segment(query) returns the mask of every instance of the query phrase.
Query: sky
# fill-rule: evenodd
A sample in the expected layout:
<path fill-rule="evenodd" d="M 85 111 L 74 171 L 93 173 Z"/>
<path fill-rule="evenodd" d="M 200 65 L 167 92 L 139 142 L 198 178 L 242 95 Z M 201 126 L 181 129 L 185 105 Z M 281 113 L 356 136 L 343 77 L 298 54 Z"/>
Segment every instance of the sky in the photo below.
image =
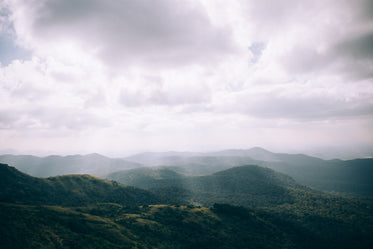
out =
<path fill-rule="evenodd" d="M 279 152 L 297 152 L 312 153 L 331 157 L 339 155 L 360 156 L 373 156 L 373 1 L 369 0 L 259 0 L 63 0 L 0 0 L 0 151 L 14 150 L 20 152 L 69 154 L 95 152 L 117 156 L 139 151 L 208 151 L 228 149 L 246 149 L 256 146 Z"/>

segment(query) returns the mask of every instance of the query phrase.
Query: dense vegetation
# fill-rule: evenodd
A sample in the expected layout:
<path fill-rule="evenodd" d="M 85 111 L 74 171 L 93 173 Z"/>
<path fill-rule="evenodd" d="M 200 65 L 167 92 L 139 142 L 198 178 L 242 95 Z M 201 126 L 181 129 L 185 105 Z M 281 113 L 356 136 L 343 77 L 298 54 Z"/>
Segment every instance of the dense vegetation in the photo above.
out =
<path fill-rule="evenodd" d="M 362 216 L 359 223 L 355 224 L 356 219 L 346 220 L 315 215 L 306 218 L 290 217 L 286 214 L 278 213 L 274 211 L 237 207 L 226 204 L 215 204 L 212 208 L 189 206 L 155 205 L 146 205 L 135 208 L 114 204 L 98 204 L 85 207 L 65 208 L 50 206 L 35 206 L 0 203 L 0 233 L 2 237 L 0 248 L 172 248 L 281 248 L 369 248 L 372 242 L 372 219 L 364 220 Z"/>
<path fill-rule="evenodd" d="M 107 181 L 87 175 L 72 175 L 43 178 L 35 178 L 20 172 L 14 168 L 0 163 L 0 200 L 16 203 L 25 204 L 43 204 L 48 205 L 77 206 L 86 205 L 98 202 L 111 202 L 126 205 L 141 205 L 145 203 L 150 204 L 156 204 L 160 202 L 159 198 L 150 192 L 132 187 L 126 187 L 115 182 Z"/>
<path fill-rule="evenodd" d="M 369 199 L 346 198 L 330 195 L 301 186 L 288 176 L 277 173 L 272 170 L 255 166 L 243 166 L 200 177 L 185 177 L 168 169 L 163 172 L 152 172 L 147 169 L 142 170 L 145 179 L 163 183 L 158 187 L 148 186 L 153 192 L 125 186 L 112 181 L 107 181 L 86 175 L 65 176 L 46 178 L 35 178 L 22 173 L 4 164 L 0 165 L 0 248 L 180 248 L 294 248 L 370 248 L 373 242 L 373 202 Z M 166 179 L 178 179 L 191 184 L 193 187 L 186 189 L 181 186 L 173 186 Z M 237 202 L 242 206 L 233 206 Z"/>

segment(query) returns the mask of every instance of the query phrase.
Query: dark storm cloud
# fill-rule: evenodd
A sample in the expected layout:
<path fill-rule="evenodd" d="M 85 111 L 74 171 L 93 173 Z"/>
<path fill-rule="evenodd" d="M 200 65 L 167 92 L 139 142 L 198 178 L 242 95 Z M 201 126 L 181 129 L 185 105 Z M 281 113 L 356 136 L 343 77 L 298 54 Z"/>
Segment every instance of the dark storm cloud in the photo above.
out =
<path fill-rule="evenodd" d="M 119 66 L 129 64 L 147 63 L 156 67 L 163 64 L 170 65 L 211 62 L 234 50 L 231 39 L 230 30 L 215 27 L 211 24 L 205 11 L 202 6 L 192 4 L 188 1 L 179 1 L 163 0 L 147 1 L 143 0 L 133 1 L 125 0 L 121 1 L 111 0 L 106 1 L 98 0 L 48 0 L 37 8 L 35 12 L 36 18 L 33 24 L 33 32 L 42 39 L 50 39 L 55 40 L 67 38 L 79 40 L 86 48 L 97 49 L 100 56 L 107 63 Z"/>

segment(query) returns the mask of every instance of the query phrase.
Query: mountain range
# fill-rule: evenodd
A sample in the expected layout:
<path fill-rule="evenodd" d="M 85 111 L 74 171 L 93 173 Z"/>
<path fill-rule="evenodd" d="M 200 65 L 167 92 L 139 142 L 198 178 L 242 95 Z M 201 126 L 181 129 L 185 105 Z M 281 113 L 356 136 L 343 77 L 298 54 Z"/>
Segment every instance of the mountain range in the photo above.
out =
<path fill-rule="evenodd" d="M 45 177 L 70 174 L 89 174 L 97 176 L 104 176 L 109 173 L 115 171 L 139 167 L 143 165 L 134 162 L 130 162 L 125 160 L 109 158 L 96 153 L 95 154 L 62 156 L 53 155 L 45 157 L 40 157 L 29 155 L 14 155 L 8 154 L 4 155 L 0 155 L 0 162 L 15 166 L 18 169 L 33 176 L 40 177 Z"/>
<path fill-rule="evenodd" d="M 149 167 L 165 167 L 183 176 L 203 176 L 208 175 L 237 166 L 246 165 L 256 165 L 266 167 L 290 176 L 303 185 L 338 194 L 353 196 L 373 196 L 373 158 L 346 160 L 326 160 L 301 154 L 274 153 L 258 147 L 247 150 L 227 150 L 207 153 L 189 152 L 163 152 L 157 153 L 151 152 L 138 154 L 124 158 L 110 158 L 97 154 L 67 156 L 63 157 L 59 156 L 40 157 L 19 155 L 0 155 L 0 162 L 9 164 L 24 172 L 37 177 L 45 177 L 69 174 L 90 174 L 105 178 L 116 172 Z"/>

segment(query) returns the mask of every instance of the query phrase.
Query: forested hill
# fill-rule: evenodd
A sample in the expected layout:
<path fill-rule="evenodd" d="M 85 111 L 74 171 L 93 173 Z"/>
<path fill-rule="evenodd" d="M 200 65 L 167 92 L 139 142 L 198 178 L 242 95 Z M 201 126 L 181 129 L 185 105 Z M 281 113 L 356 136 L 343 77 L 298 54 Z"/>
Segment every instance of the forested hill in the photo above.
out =
<path fill-rule="evenodd" d="M 256 147 L 248 150 L 227 150 L 215 152 L 205 153 L 144 153 L 125 158 L 127 160 L 152 166 L 156 165 L 171 166 L 178 172 L 190 175 L 207 175 L 236 166 L 252 164 L 270 168 L 278 172 L 284 173 L 292 177 L 301 184 L 327 191 L 340 194 L 354 196 L 373 196 L 373 158 L 358 159 L 350 160 L 326 160 L 301 154 L 274 153 L 261 148 Z"/>
<path fill-rule="evenodd" d="M 207 176 L 193 177 L 183 177 L 170 171 L 156 172 L 143 171 L 157 181 L 184 179 L 192 187 L 182 195 L 176 195 L 166 190 L 171 188 L 180 191 L 181 187 L 164 186 L 157 189 L 162 198 L 145 190 L 123 186 L 115 182 L 102 180 L 88 175 L 74 175 L 44 178 L 32 177 L 4 164 L 0 164 L 0 244 L 0 249 L 23 248 L 86 248 L 90 249 L 109 248 L 121 249 L 125 248 L 148 249 L 154 248 L 167 249 L 213 248 L 220 249 L 317 249 L 362 249 L 369 248 L 372 243 L 373 223 L 371 200 L 343 198 L 310 191 L 296 183 L 292 178 L 258 166 L 247 166 L 234 168 Z M 192 198 L 188 205 L 175 204 L 175 196 Z M 246 207 L 231 206 L 240 203 Z"/>
<path fill-rule="evenodd" d="M 114 182 L 107 181 L 87 175 L 70 175 L 45 178 L 35 178 L 21 172 L 5 164 L 0 164 L 0 200 L 10 202 L 26 204 L 41 204 L 50 205 L 73 206 L 78 206 L 98 203 L 101 202 L 109 202 L 132 206 L 147 204 L 155 204 L 161 201 L 153 194 L 147 191 L 131 187 L 127 187 Z"/>
<path fill-rule="evenodd" d="M 272 169 L 251 165 L 235 167 L 206 176 L 184 176 L 177 173 L 168 168 L 144 168 L 118 172 L 109 175 L 108 179 L 114 180 L 124 184 L 146 189 L 150 190 L 163 196 L 172 196 L 175 192 L 175 197 L 180 198 L 180 194 L 188 202 L 195 202 L 210 206 L 216 202 L 221 203 L 229 203 L 237 205 L 252 206 L 256 206 L 277 205 L 287 203 L 293 203 L 296 199 L 295 195 L 300 193 L 314 191 L 297 183 L 290 177 L 281 173 L 276 172 Z"/>

